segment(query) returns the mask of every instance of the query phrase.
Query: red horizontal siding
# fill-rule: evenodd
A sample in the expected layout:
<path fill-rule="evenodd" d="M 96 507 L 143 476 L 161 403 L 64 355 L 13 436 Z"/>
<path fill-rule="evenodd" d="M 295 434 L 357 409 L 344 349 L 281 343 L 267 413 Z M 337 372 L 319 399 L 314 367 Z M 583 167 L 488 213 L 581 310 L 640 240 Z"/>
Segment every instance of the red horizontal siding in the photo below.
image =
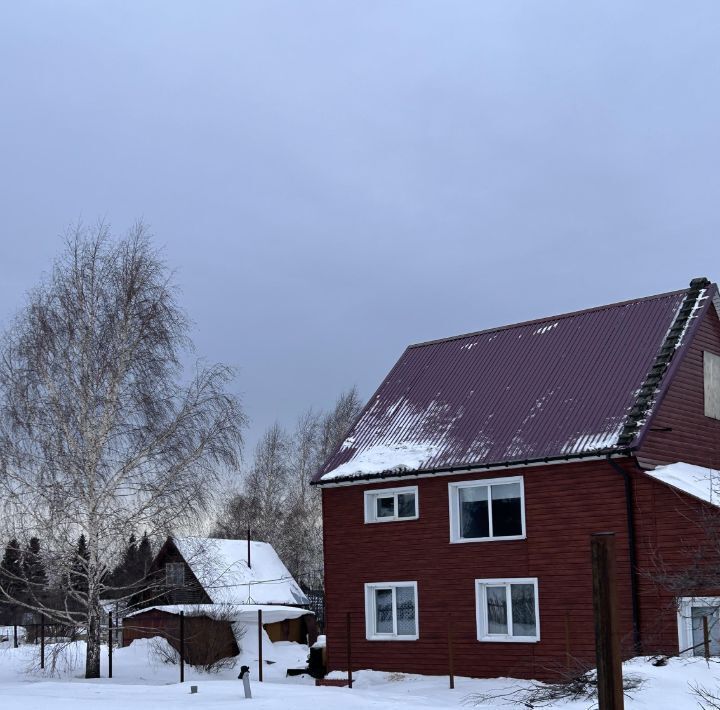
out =
<path fill-rule="evenodd" d="M 711 306 L 700 324 L 680 366 L 677 371 L 659 408 L 638 454 L 639 462 L 648 467 L 680 461 L 720 469 L 720 420 L 704 416 L 704 385 L 703 352 L 707 351 L 720 355 L 720 322 L 715 308 Z"/>
<path fill-rule="evenodd" d="M 616 531 L 618 538 L 618 571 L 621 629 L 628 649 L 631 626 L 629 570 L 623 480 L 605 461 L 513 469 L 506 475 L 524 475 L 527 540 L 453 544 L 449 542 L 448 482 L 498 477 L 499 473 L 418 479 L 420 518 L 414 521 L 364 525 L 363 512 L 363 491 L 393 485 L 388 484 L 323 489 L 329 666 L 334 669 L 345 669 L 345 614 L 352 613 L 353 667 L 435 674 L 447 672 L 447 626 L 451 614 L 454 628 L 456 673 L 471 676 L 549 677 L 566 663 L 567 650 L 573 657 L 593 663 L 594 653 L 589 535 L 599 531 Z M 539 583 L 541 641 L 537 643 L 483 643 L 476 640 L 475 579 L 504 577 L 538 577 Z M 419 640 L 390 642 L 365 640 L 364 583 L 408 580 L 418 582 Z"/>
<path fill-rule="evenodd" d="M 644 650 L 647 654 L 678 652 L 676 601 L 677 596 L 712 595 L 720 593 L 719 589 L 707 585 L 697 586 L 681 578 L 696 562 L 716 579 L 719 560 L 718 552 L 718 510 L 712 506 L 703 503 L 647 476 L 640 474 L 635 476 L 635 495 L 638 563 L 641 573 L 639 577 Z"/>
<path fill-rule="evenodd" d="M 631 593 L 623 478 L 604 461 L 513 469 L 506 474 L 524 476 L 527 540 L 453 544 L 449 540 L 448 482 L 498 477 L 499 473 L 418 479 L 420 518 L 414 521 L 364 525 L 363 491 L 389 486 L 393 483 L 323 489 L 329 668 L 339 671 L 347 667 L 345 636 L 346 612 L 352 615 L 353 667 L 430 674 L 445 674 L 448 668 L 447 629 L 452 616 L 455 644 L 455 673 L 483 677 L 507 676 L 552 679 L 567 662 L 568 656 L 594 666 L 592 591 L 589 545 L 591 533 L 610 530 L 617 534 L 617 576 L 622 653 L 632 655 Z M 631 458 L 622 463 L 634 478 L 641 628 L 644 653 L 678 653 L 675 593 L 662 587 L 657 575 L 682 571 L 698 546 L 710 544 L 699 532 L 707 527 L 709 507 L 646 476 Z M 539 583 L 541 641 L 537 643 L 483 643 L 476 640 L 475 579 L 537 576 Z M 419 637 L 417 641 L 369 641 L 365 639 L 364 586 L 365 582 L 418 581 Z"/>

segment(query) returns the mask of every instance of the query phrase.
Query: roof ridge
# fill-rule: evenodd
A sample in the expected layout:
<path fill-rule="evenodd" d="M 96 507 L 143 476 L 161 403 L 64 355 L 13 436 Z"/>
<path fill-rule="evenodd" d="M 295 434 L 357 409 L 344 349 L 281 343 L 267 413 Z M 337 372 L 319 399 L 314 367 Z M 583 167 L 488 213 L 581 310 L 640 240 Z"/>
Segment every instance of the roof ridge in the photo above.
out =
<path fill-rule="evenodd" d="M 601 305 L 524 321 L 446 337 L 424 341 L 408 345 L 406 350 L 447 342 L 469 338 L 483 335 L 546 322 L 552 320 L 560 320 L 588 313 L 602 311 L 648 301 L 666 298 L 689 292 L 689 287 L 677 290 Z"/>
<path fill-rule="evenodd" d="M 629 411 L 617 444 L 628 445 L 637 442 L 638 435 L 646 424 L 658 400 L 658 393 L 663 389 L 671 367 L 677 356 L 678 351 L 690 342 L 685 336 L 695 312 L 713 284 L 707 278 L 701 277 L 692 280 L 682 303 L 679 307 L 671 325 L 657 353 L 653 364 L 639 390 L 634 404 Z"/>

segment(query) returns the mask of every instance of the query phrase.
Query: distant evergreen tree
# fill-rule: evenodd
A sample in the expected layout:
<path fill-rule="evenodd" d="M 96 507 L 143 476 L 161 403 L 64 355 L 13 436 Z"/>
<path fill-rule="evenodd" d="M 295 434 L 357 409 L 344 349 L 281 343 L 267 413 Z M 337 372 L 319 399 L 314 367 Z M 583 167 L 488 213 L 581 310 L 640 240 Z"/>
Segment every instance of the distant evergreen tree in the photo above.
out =
<path fill-rule="evenodd" d="M 22 578 L 22 553 L 17 539 L 12 539 L 6 547 L 2 561 L 0 563 L 0 577 L 4 585 L 12 586 L 16 587 L 19 583 L 18 578 Z"/>
<path fill-rule="evenodd" d="M 114 596 L 119 597 L 128 595 L 143 586 L 143 582 L 149 573 L 153 558 L 152 545 L 146 531 L 138 544 L 135 534 L 130 536 L 127 547 L 123 555 L 122 561 L 116 566 L 111 575 L 111 585 L 115 587 Z"/>
<path fill-rule="evenodd" d="M 132 582 L 134 577 L 134 572 L 137 566 L 138 553 L 136 536 L 132 534 L 129 539 L 128 546 L 125 552 L 122 564 L 121 566 L 123 571 L 123 584 L 128 584 Z"/>
<path fill-rule="evenodd" d="M 18 591 L 23 588 L 23 584 L 21 580 L 23 576 L 22 555 L 19 543 L 16 539 L 12 539 L 6 547 L 0 566 L 0 585 L 7 595 L 15 599 L 19 596 Z M 12 615 L 16 605 L 7 601 L 4 594 L 0 594 L 0 610 L 7 614 Z M 5 623 L 10 623 L 9 617 Z"/>
<path fill-rule="evenodd" d="M 148 576 L 153 559 L 153 555 L 152 546 L 146 531 L 143 535 L 137 551 L 137 583 L 143 580 Z"/>
<path fill-rule="evenodd" d="M 85 535 L 81 534 L 78 540 L 78 543 L 74 558 L 71 565 L 70 572 L 70 587 L 75 591 L 81 594 L 86 594 L 88 589 L 87 580 L 87 574 L 89 555 Z"/>
<path fill-rule="evenodd" d="M 32 537 L 23 553 L 22 560 L 22 571 L 26 593 L 30 601 L 44 599 L 47 591 L 47 576 L 44 564 L 42 559 L 40 542 L 37 537 Z"/>

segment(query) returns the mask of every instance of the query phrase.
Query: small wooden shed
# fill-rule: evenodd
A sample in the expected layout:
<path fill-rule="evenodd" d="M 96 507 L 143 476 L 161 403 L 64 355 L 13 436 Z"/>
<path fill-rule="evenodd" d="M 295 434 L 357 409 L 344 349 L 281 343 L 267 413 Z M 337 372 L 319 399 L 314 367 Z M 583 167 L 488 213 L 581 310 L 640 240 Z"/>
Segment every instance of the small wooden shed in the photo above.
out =
<path fill-rule="evenodd" d="M 138 604 L 140 608 L 123 618 L 123 645 L 127 646 L 134 640 L 159 636 L 165 638 L 176 650 L 180 651 L 180 611 L 184 617 L 184 640 L 185 660 L 191 664 L 206 665 L 222 658 L 237 655 L 242 645 L 243 630 L 254 627 L 257 638 L 258 611 L 262 611 L 263 631 L 267 642 L 292 641 L 309 645 L 315 642 L 317 635 L 315 616 L 308 608 L 309 600 L 270 544 L 256 541 L 189 537 L 169 537 L 153 561 L 153 567 L 158 583 Z"/>

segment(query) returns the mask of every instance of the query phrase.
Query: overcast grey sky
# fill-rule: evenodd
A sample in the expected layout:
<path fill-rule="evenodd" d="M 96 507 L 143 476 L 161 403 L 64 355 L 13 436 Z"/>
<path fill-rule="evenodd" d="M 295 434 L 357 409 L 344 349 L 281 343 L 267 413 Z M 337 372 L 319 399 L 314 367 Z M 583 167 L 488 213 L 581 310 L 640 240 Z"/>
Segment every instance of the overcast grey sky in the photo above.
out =
<path fill-rule="evenodd" d="M 198 354 L 240 367 L 237 385 L 252 421 L 250 442 L 276 418 L 287 424 L 306 406 L 328 406 L 341 389 L 356 383 L 367 398 L 408 343 L 686 286 L 693 276 L 720 277 L 720 2 L 444 0 L 138 2 L 6 0 L 0 9 L 0 325 L 6 325 L 61 246 L 60 234 L 74 220 L 104 217 L 121 233 L 139 216 L 149 223 L 182 287 L 184 304 L 193 320 Z"/>

